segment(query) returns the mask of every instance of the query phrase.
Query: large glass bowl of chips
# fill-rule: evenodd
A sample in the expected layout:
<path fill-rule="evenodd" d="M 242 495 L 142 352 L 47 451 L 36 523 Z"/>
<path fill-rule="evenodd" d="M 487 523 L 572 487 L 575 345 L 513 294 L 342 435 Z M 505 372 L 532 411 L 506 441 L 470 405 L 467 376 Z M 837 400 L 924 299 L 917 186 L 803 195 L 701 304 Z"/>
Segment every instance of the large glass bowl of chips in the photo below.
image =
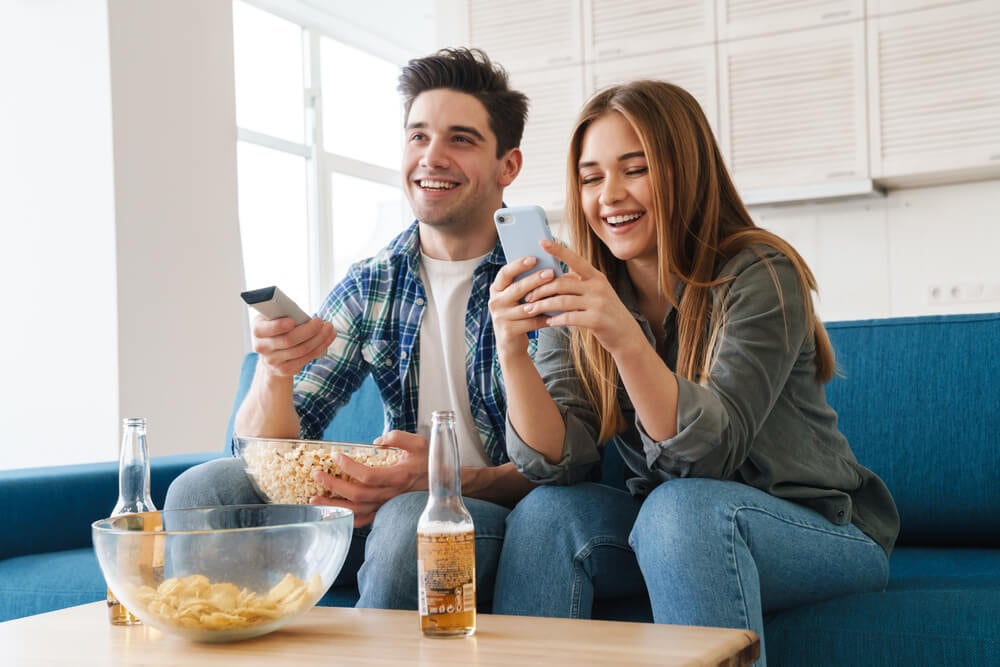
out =
<path fill-rule="evenodd" d="M 358 463 L 373 467 L 393 465 L 400 460 L 402 453 L 398 448 L 346 442 L 234 436 L 233 441 L 233 453 L 243 461 L 249 478 L 260 495 L 272 503 L 308 504 L 313 497 L 333 497 L 332 493 L 313 478 L 316 471 L 323 471 L 340 478 L 350 479 L 350 475 L 341 470 L 335 455 L 343 455 Z"/>
<path fill-rule="evenodd" d="M 197 641 L 222 642 L 244 639 L 272 632 L 313 607 L 330 587 L 343 566 L 352 537 L 353 513 L 345 508 L 303 505 L 264 504 L 204 507 L 118 515 L 92 523 L 93 546 L 109 589 L 143 623 L 167 633 Z"/>

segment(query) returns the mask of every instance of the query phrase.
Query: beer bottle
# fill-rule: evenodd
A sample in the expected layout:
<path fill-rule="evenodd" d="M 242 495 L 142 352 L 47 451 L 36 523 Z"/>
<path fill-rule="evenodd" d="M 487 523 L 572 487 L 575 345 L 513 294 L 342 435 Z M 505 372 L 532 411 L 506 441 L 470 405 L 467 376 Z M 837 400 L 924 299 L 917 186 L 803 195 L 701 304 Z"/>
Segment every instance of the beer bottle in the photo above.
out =
<path fill-rule="evenodd" d="M 123 433 L 119 454 L 119 497 L 111 515 L 156 511 L 150 496 L 150 471 L 146 435 L 146 418 L 124 418 L 123 423 Z M 120 603 L 109 588 L 106 595 L 111 625 L 134 625 L 142 622 Z"/>
<path fill-rule="evenodd" d="M 471 636 L 476 630 L 476 616 L 474 528 L 471 516 L 464 504 L 461 491 L 461 471 L 454 413 L 450 411 L 435 411 L 432 416 L 428 465 L 429 494 L 427 504 L 419 520 L 417 530 L 418 552 L 418 600 L 421 629 L 425 635 L 434 637 Z"/>

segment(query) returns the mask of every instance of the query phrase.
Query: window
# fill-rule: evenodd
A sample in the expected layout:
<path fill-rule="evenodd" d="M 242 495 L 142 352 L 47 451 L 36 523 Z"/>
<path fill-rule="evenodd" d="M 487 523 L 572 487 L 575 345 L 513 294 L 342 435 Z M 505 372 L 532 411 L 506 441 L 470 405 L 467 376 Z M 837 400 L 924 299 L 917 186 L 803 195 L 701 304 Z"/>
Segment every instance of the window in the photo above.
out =
<path fill-rule="evenodd" d="M 239 212 L 247 288 L 277 284 L 307 311 L 314 312 L 351 263 L 374 254 L 410 222 L 412 215 L 401 188 L 402 110 L 396 86 L 400 65 L 335 40 L 305 20 L 289 20 L 239 0 L 233 6 L 238 142 Z"/>

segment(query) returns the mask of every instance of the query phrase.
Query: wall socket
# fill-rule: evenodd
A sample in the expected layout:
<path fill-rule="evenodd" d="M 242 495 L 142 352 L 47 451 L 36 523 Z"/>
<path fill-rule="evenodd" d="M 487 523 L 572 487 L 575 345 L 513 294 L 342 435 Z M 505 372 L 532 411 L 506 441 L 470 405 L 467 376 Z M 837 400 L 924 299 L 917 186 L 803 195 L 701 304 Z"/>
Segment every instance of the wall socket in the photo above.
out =
<path fill-rule="evenodd" d="M 949 284 L 935 284 L 927 286 L 927 303 L 932 304 L 952 304 L 991 301 L 1000 301 L 1000 283 L 951 283 Z"/>

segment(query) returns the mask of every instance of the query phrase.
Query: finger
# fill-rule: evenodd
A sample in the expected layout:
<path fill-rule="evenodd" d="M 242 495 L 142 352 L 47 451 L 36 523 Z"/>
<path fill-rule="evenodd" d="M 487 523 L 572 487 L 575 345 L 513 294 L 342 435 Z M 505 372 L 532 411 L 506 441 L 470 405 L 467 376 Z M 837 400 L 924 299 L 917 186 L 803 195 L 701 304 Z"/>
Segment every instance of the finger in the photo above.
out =
<path fill-rule="evenodd" d="M 296 344 L 292 343 L 292 334 L 285 336 L 267 339 L 258 339 L 254 341 L 254 350 L 259 353 L 267 365 L 276 368 L 300 367 L 313 359 L 325 353 L 327 349 L 336 337 L 336 333 L 331 323 L 322 322 L 315 334 Z"/>
<path fill-rule="evenodd" d="M 594 275 L 601 275 L 596 268 L 591 265 L 590 262 L 574 251 L 567 247 L 557 242 L 548 240 L 544 240 L 540 242 L 543 249 L 557 259 L 563 262 L 572 271 L 584 278 L 590 277 Z"/>
<path fill-rule="evenodd" d="M 552 326 L 547 313 L 575 311 L 581 311 L 585 309 L 582 301 L 579 297 L 571 295 L 557 295 L 551 297 L 543 298 L 524 305 L 523 309 L 526 315 L 533 317 L 539 317 L 545 320 L 545 326 Z"/>
<path fill-rule="evenodd" d="M 293 330 L 296 326 L 293 319 L 289 317 L 286 317 L 270 320 L 261 315 L 254 317 L 251 330 L 255 338 L 268 338 L 283 335 Z"/>
<path fill-rule="evenodd" d="M 534 266 L 537 262 L 536 258 L 532 256 L 527 256 L 508 263 L 499 270 L 496 277 L 493 282 L 491 289 L 494 293 L 498 293 L 502 292 L 510 286 L 518 275 Z"/>
<path fill-rule="evenodd" d="M 566 295 L 581 296 L 585 294 L 587 289 L 587 284 L 575 273 L 573 274 L 567 274 L 552 280 L 544 281 L 536 287 L 524 297 L 525 302 L 531 302 L 538 301 L 542 299 L 564 294 Z"/>
<path fill-rule="evenodd" d="M 338 477 L 329 473 L 318 471 L 312 476 L 316 481 L 334 496 L 338 496 L 352 503 L 359 504 L 369 504 L 380 505 L 397 494 L 397 490 L 386 487 L 372 486 L 360 483 L 356 481 Z"/>
<path fill-rule="evenodd" d="M 290 349 L 320 335 L 333 325 L 318 317 L 310 320 L 298 326 L 294 326 L 294 322 L 289 318 L 281 318 L 277 320 L 256 322 L 254 332 L 254 341 L 255 349 L 260 346 L 262 352 Z M 291 327 L 286 326 L 290 323 Z"/>
<path fill-rule="evenodd" d="M 334 460 L 341 471 L 358 482 L 369 486 L 390 487 L 397 488 L 405 474 L 398 469 L 398 465 L 372 466 L 358 462 L 347 455 L 338 453 L 333 455 Z"/>
<path fill-rule="evenodd" d="M 423 436 L 398 430 L 392 430 L 375 439 L 374 444 L 381 446 L 395 447 L 411 453 L 425 452 L 427 449 L 427 440 Z"/>

